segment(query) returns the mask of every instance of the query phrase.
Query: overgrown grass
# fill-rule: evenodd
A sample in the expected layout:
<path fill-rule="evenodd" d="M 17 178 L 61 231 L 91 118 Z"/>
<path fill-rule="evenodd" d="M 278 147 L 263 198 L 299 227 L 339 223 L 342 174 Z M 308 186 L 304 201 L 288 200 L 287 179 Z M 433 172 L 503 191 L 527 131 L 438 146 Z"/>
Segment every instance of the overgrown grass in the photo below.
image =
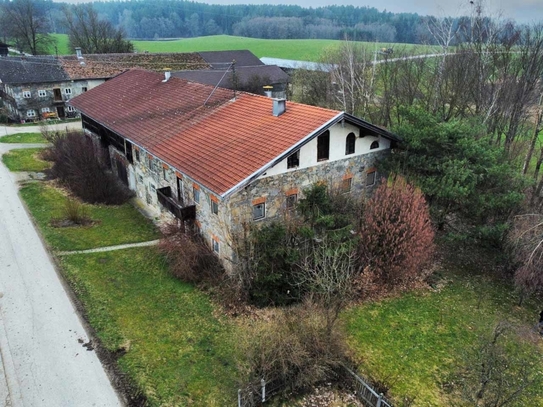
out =
<path fill-rule="evenodd" d="M 8 135 L 0 137 L 0 142 L 3 143 L 45 143 L 47 142 L 40 133 L 20 133 L 18 134 Z"/>
<path fill-rule="evenodd" d="M 235 357 L 233 353 L 234 329 L 229 322 L 214 316 L 214 308 L 206 296 L 189 285 L 181 282 L 168 273 L 163 260 L 154 247 L 88 255 L 66 256 L 61 261 L 66 277 L 83 304 L 91 324 L 107 349 L 114 351 L 121 348 L 128 350 L 119 360 L 120 368 L 136 381 L 153 406 L 219 406 L 234 405 L 236 398 L 236 383 Z"/>
<path fill-rule="evenodd" d="M 51 164 L 39 158 L 39 155 L 43 149 L 39 148 L 31 148 L 29 149 L 18 149 L 12 150 L 4 154 L 2 157 L 3 162 L 10 171 L 17 172 L 25 171 L 32 172 L 40 172 L 50 168 Z"/>
<path fill-rule="evenodd" d="M 119 206 L 87 205 L 88 215 L 94 222 L 91 226 L 81 227 L 55 227 L 51 226 L 51 219 L 62 218 L 66 197 L 61 191 L 43 183 L 33 182 L 22 187 L 20 193 L 40 227 L 45 238 L 53 249 L 65 251 L 81 250 L 130 243 L 142 242 L 157 239 L 159 234 L 152 222 L 146 219 L 129 203 Z"/>
<path fill-rule="evenodd" d="M 498 322 L 506 320 L 518 327 L 517 332 L 530 333 L 537 320 L 538 311 L 533 306 L 517 307 L 518 298 L 511 287 L 485 277 L 474 270 L 452 270 L 455 272 L 441 276 L 440 287 L 431 291 L 410 293 L 400 297 L 371 304 L 354 307 L 344 314 L 344 320 L 350 340 L 351 347 L 360 365 L 360 370 L 375 379 L 390 385 L 392 395 L 398 400 L 408 397 L 415 397 L 415 406 L 449 406 L 448 396 L 444 390 L 462 358 L 477 345 L 479 337 L 490 334 Z M 513 352 L 531 352 L 534 358 L 541 358 L 543 351 L 541 343 L 537 346 L 523 340 L 520 334 L 508 349 Z M 543 405 L 543 394 L 539 389 L 533 405 Z"/>

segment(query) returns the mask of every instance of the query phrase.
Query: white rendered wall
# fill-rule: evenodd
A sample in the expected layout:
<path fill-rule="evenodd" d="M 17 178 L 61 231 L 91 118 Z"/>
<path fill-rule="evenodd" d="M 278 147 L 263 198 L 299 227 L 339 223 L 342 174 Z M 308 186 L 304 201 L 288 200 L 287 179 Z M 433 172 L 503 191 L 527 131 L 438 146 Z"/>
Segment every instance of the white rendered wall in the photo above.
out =
<path fill-rule="evenodd" d="M 317 138 L 314 138 L 300 149 L 300 164 L 298 168 L 287 169 L 287 160 L 286 158 L 268 170 L 260 178 L 281 174 L 298 169 L 302 169 L 326 163 L 369 153 L 371 144 L 375 141 L 379 141 L 379 148 L 370 151 L 375 152 L 385 150 L 390 148 L 390 140 L 368 135 L 364 135 L 363 131 L 356 126 L 346 123 L 342 124 L 341 121 L 330 128 L 330 138 L 329 159 L 324 161 L 317 161 Z M 355 134 L 355 154 L 345 155 L 346 141 L 347 135 L 351 132 Z M 361 130 L 364 137 L 360 138 Z"/>

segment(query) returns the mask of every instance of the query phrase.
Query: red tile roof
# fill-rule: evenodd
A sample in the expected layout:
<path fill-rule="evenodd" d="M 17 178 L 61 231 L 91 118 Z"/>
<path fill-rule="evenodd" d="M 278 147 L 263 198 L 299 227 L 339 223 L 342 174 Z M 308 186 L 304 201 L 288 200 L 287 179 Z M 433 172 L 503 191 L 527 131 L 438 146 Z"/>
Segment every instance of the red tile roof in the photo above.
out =
<path fill-rule="evenodd" d="M 233 91 L 217 88 L 205 106 L 204 102 L 213 90 L 212 86 L 197 84 L 174 78 L 163 84 L 163 76 L 152 72 L 133 69 L 71 100 L 71 104 L 83 113 L 145 149 L 216 193 L 222 195 L 272 161 L 297 143 L 340 114 L 340 112 L 291 102 L 287 102 L 287 111 L 278 117 L 272 116 L 272 100 L 265 97 L 242 93 L 233 100 Z"/>

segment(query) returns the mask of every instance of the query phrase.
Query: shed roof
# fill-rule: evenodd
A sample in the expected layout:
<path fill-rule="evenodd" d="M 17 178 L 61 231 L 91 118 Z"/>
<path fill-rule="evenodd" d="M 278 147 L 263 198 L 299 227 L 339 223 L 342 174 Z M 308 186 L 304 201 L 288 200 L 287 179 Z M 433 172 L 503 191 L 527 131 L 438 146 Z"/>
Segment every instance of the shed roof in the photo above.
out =
<path fill-rule="evenodd" d="M 265 65 L 262 61 L 249 50 L 227 50 L 225 51 L 213 51 L 199 52 L 199 54 L 205 61 L 211 65 L 213 69 L 227 69 L 234 59 L 236 62 L 236 67 L 254 66 Z"/>
<path fill-rule="evenodd" d="M 276 66 L 259 65 L 261 66 L 243 67 L 236 68 L 236 74 L 239 80 L 243 85 L 249 82 L 256 77 L 262 81 L 266 80 L 267 84 L 288 83 L 290 77 L 280 68 Z M 204 84 L 229 88 L 233 88 L 232 79 L 232 71 L 225 74 L 225 70 L 211 70 L 205 70 L 172 72 L 172 76 Z"/>

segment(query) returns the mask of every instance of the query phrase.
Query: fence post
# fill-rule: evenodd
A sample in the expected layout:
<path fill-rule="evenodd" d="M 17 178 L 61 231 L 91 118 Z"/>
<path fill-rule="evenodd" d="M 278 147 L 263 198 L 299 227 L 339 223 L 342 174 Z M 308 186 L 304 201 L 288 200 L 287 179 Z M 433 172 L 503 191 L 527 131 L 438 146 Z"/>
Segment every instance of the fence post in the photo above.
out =
<path fill-rule="evenodd" d="M 261 381 L 262 395 L 262 402 L 265 402 L 266 400 L 266 382 L 262 377 Z"/>
<path fill-rule="evenodd" d="M 238 407 L 241 407 L 241 389 L 238 389 Z"/>
<path fill-rule="evenodd" d="M 382 399 L 383 395 L 384 394 L 380 393 L 379 396 L 376 407 L 381 407 L 382 403 Z"/>

